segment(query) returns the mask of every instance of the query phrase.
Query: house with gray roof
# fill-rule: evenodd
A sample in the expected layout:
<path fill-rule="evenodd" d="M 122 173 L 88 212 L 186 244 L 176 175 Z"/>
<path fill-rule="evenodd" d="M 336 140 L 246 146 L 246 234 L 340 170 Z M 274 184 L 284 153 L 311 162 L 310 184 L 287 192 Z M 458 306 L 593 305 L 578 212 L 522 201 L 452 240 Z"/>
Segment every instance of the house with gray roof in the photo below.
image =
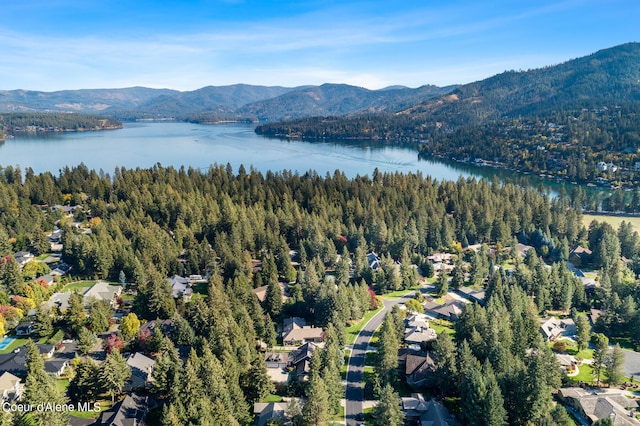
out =
<path fill-rule="evenodd" d="M 575 387 L 577 388 L 563 388 L 559 389 L 558 394 L 562 402 L 570 406 L 575 410 L 586 420 L 591 424 L 601 419 L 610 418 L 613 422 L 614 426 L 640 426 L 640 422 L 635 418 L 634 413 L 638 406 L 637 400 L 626 397 L 620 389 L 596 390 L 592 391 Z"/>
<path fill-rule="evenodd" d="M 130 355 L 126 360 L 127 365 L 131 368 L 132 375 L 125 386 L 125 390 L 140 389 L 148 388 L 153 380 L 152 373 L 156 361 L 153 359 L 139 352 Z"/>
<path fill-rule="evenodd" d="M 186 302 L 190 301 L 192 297 L 193 293 L 191 286 L 190 279 L 186 278 L 176 275 L 170 277 L 169 280 L 173 293 L 173 298 L 182 298 Z"/>
<path fill-rule="evenodd" d="M 442 404 L 434 399 L 425 400 L 423 394 L 417 393 L 412 393 L 410 397 L 402 397 L 401 402 L 402 410 L 405 416 L 405 420 L 413 422 L 412 424 L 423 426 L 458 426 L 459 422 L 454 418 Z"/>
<path fill-rule="evenodd" d="M 106 426 L 142 426 L 149 408 L 149 397 L 140 395 L 134 393 L 125 397 L 122 401 L 118 403 L 110 410 L 103 413 L 95 425 Z"/>
<path fill-rule="evenodd" d="M 83 296 L 85 305 L 89 305 L 94 301 L 100 301 L 104 300 L 109 302 L 114 309 L 117 305 L 117 299 L 120 295 L 122 291 L 122 287 L 117 285 L 112 285 L 104 281 L 99 281 L 94 285 L 84 292 Z"/>
<path fill-rule="evenodd" d="M 575 323 L 572 318 L 560 319 L 552 317 L 546 320 L 543 320 L 540 326 L 540 330 L 547 341 L 554 341 L 562 337 L 570 337 L 575 335 L 576 329 Z"/>

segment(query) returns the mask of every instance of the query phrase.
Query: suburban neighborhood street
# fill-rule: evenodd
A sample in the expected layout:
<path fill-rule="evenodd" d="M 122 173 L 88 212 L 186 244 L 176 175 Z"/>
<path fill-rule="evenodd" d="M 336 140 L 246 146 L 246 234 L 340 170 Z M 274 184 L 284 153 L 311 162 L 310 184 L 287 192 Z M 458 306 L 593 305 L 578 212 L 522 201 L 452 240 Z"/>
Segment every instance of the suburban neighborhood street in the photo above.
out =
<path fill-rule="evenodd" d="M 382 323 L 387 312 L 389 312 L 394 305 L 405 302 L 410 296 L 405 297 L 393 300 L 383 300 L 384 305 L 383 309 L 374 316 L 362 329 L 357 337 L 350 355 L 346 378 L 346 397 L 345 418 L 347 426 L 356 426 L 364 422 L 357 420 L 358 415 L 363 414 L 364 388 L 364 371 L 366 355 L 366 351 L 372 337 L 377 329 Z"/>

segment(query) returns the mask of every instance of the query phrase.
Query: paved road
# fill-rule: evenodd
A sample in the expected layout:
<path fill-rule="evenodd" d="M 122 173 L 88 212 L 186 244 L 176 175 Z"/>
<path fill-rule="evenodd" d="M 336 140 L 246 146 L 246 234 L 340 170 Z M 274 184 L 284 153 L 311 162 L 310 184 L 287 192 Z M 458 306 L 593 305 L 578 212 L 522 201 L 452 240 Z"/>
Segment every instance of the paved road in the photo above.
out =
<path fill-rule="evenodd" d="M 636 380 L 640 378 L 640 353 L 636 352 L 626 349 L 622 349 L 623 353 L 624 351 L 625 359 L 623 369 L 625 374 L 625 378 L 628 379 L 631 374 L 635 376 Z"/>
<path fill-rule="evenodd" d="M 350 355 L 346 378 L 346 400 L 345 417 L 347 426 L 356 426 L 363 423 L 356 420 L 356 416 L 363 413 L 364 389 L 364 368 L 365 364 L 366 350 L 373 335 L 378 327 L 382 324 L 385 315 L 394 305 L 404 302 L 411 296 L 393 300 L 383 300 L 384 308 L 373 317 L 362 329 L 357 337 Z"/>

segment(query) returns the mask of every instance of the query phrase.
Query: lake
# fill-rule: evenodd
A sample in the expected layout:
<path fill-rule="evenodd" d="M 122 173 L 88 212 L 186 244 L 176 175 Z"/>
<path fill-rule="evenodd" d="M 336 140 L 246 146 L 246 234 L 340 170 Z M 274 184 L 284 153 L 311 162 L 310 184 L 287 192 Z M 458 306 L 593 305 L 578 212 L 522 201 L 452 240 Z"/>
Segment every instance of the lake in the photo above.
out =
<path fill-rule="evenodd" d="M 19 135 L 0 145 L 0 166 L 20 166 L 23 171 L 29 166 L 37 173 L 49 171 L 55 175 L 66 166 L 75 166 L 81 163 L 92 169 L 112 173 L 117 166 L 129 168 L 148 168 L 158 163 L 164 166 L 206 168 L 213 164 L 231 164 L 235 172 L 242 163 L 247 170 L 251 167 L 262 172 L 289 170 L 303 173 L 312 169 L 321 174 L 332 173 L 337 169 L 342 171 L 349 177 L 360 175 L 371 175 L 376 168 L 382 172 L 420 172 L 440 180 L 456 180 L 461 176 L 515 178 L 520 177 L 513 172 L 436 160 L 419 160 L 415 146 L 391 146 L 374 142 L 311 142 L 274 139 L 256 135 L 253 125 L 237 124 L 204 125 L 170 122 L 138 122 L 125 124 L 123 129 L 108 131 Z M 554 182 L 530 176 L 529 184 L 553 186 Z"/>

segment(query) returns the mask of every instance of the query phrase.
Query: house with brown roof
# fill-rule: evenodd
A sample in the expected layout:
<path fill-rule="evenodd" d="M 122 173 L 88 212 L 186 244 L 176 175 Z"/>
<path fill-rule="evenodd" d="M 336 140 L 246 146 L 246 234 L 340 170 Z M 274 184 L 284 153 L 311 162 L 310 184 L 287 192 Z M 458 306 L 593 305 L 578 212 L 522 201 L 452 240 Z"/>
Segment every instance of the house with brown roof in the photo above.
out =
<path fill-rule="evenodd" d="M 325 334 L 322 328 L 309 326 L 304 326 L 304 327 L 292 329 L 290 332 L 283 336 L 283 344 L 287 346 L 291 346 L 300 345 L 311 342 L 318 343 L 323 342 L 325 338 Z"/>
<path fill-rule="evenodd" d="M 0 375 L 0 395 L 2 403 L 12 401 L 18 401 L 21 399 L 24 388 L 24 386 L 21 382 L 21 379 L 10 373 L 6 371 Z"/>
<path fill-rule="evenodd" d="M 416 388 L 425 386 L 436 369 L 436 365 L 435 362 L 429 353 L 421 354 L 410 354 L 412 353 L 406 355 L 405 366 L 405 375 L 407 384 L 411 387 Z"/>

